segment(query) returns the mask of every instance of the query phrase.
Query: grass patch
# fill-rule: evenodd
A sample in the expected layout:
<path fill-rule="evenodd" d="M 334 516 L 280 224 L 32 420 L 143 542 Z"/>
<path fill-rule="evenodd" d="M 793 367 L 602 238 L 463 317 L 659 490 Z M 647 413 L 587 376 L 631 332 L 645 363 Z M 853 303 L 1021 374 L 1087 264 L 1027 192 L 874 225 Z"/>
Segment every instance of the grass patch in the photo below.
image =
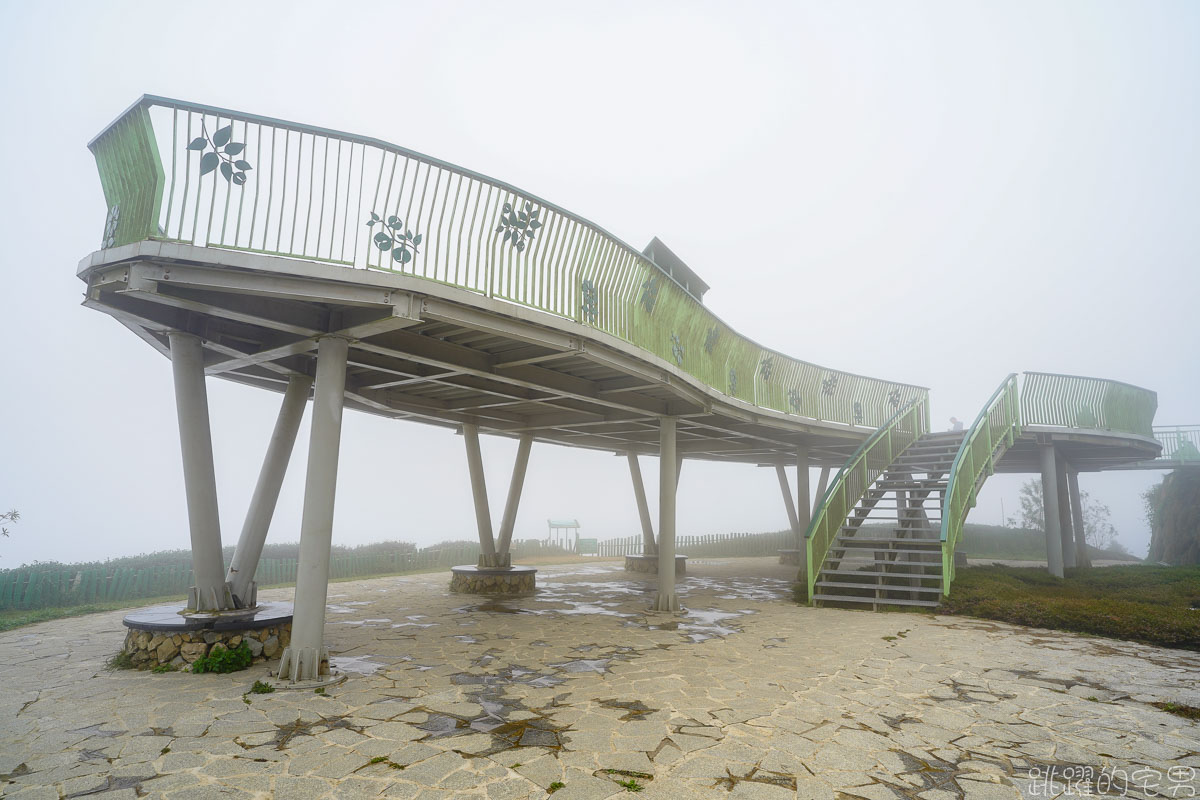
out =
<path fill-rule="evenodd" d="M 1167 712 L 1187 719 L 1200 721 L 1200 708 L 1183 704 L 1167 702 L 1157 702 L 1150 704 L 1155 707 Z"/>
<path fill-rule="evenodd" d="M 555 781 L 548 785 L 547 792 L 551 794 L 561 789 L 565 788 L 565 783 L 559 781 Z"/>
<path fill-rule="evenodd" d="M 252 694 L 263 694 L 272 693 L 276 691 L 275 687 L 260 680 L 256 680 L 249 691 Z"/>
<path fill-rule="evenodd" d="M 622 787 L 628 792 L 639 792 L 643 791 L 645 787 L 632 778 L 625 781 L 620 781 L 616 784 Z"/>
<path fill-rule="evenodd" d="M 110 657 L 104 664 L 104 669 L 108 671 L 127 670 L 131 670 L 135 668 L 131 654 L 122 650 Z"/>
<path fill-rule="evenodd" d="M 1141 564 L 1137 565 L 1068 570 L 1065 579 L 1056 579 L 1043 569 L 994 566 L 958 569 L 950 597 L 944 598 L 938 612 L 973 616 L 1031 626 L 1130 640 L 1160 646 L 1200 651 L 1200 613 L 1193 608 L 1200 603 L 1200 566 L 1170 567 Z"/>
<path fill-rule="evenodd" d="M 191 673 L 227 673 L 243 670 L 249 667 L 253 660 L 253 656 L 247 643 L 243 641 L 238 647 L 231 649 L 226 648 L 219 644 L 215 644 L 207 655 L 196 659 L 191 666 Z"/>
<path fill-rule="evenodd" d="M 155 674 L 160 674 L 177 671 L 176 667 L 169 663 L 157 665 L 151 669 L 151 672 Z"/>
<path fill-rule="evenodd" d="M 183 603 L 180 595 L 169 595 L 155 598 L 131 598 L 126 600 L 76 606 L 52 607 L 29 610 L 11 609 L 0 611 L 0 632 L 28 625 L 51 620 L 146 606 L 175 601 Z"/>

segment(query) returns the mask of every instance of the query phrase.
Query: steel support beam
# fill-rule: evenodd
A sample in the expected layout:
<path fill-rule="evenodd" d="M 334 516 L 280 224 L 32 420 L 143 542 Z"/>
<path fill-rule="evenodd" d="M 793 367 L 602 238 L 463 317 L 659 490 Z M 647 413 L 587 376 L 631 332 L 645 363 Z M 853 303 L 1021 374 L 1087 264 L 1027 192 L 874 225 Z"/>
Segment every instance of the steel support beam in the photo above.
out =
<path fill-rule="evenodd" d="M 1065 458 L 1059 456 L 1056 460 L 1056 484 L 1059 508 L 1061 545 L 1064 568 L 1075 568 L 1077 564 L 1077 555 L 1074 540 L 1068 478 L 1068 466 Z"/>
<path fill-rule="evenodd" d="M 348 348 L 349 342 L 342 337 L 321 338 L 318 344 L 316 378 L 301 528 L 301 539 L 294 602 L 293 630 L 290 645 L 282 654 L 277 676 L 293 682 L 318 680 L 328 674 L 328 654 L 322 643 L 328 588 L 330 555 Z"/>
<path fill-rule="evenodd" d="M 1068 484 L 1070 495 L 1070 502 L 1076 553 L 1076 563 L 1078 567 L 1090 568 L 1092 565 L 1086 541 L 1086 533 L 1078 475 L 1077 471 L 1068 471 Z"/>
<path fill-rule="evenodd" d="M 663 417 L 660 422 L 660 506 L 658 556 L 658 569 L 659 587 L 652 610 L 676 612 L 680 609 L 675 583 L 675 530 L 677 477 L 676 436 L 676 419 L 672 417 Z"/>
<path fill-rule="evenodd" d="M 256 604 L 256 585 L 253 579 L 276 506 L 313 381 L 308 376 L 294 376 L 289 380 L 244 522 L 241 533 L 227 576 L 237 608 L 247 608 Z"/>
<path fill-rule="evenodd" d="M 225 580 L 209 414 L 203 365 L 203 345 L 197 336 L 179 331 L 170 331 L 169 337 L 192 554 L 194 585 L 189 588 L 188 611 L 216 611 L 233 609 L 233 600 Z"/>
<path fill-rule="evenodd" d="M 531 434 L 523 434 L 518 440 L 518 449 L 514 466 L 497 544 L 497 553 L 503 560 L 510 561 L 509 555 L 511 542 L 521 496 L 533 438 Z"/>
<path fill-rule="evenodd" d="M 1057 577 L 1063 577 L 1063 560 L 1055 447 L 1051 444 L 1038 445 L 1041 470 L 1041 478 L 1043 493 L 1043 515 L 1047 550 L 1048 572 Z"/>
<path fill-rule="evenodd" d="M 643 542 L 643 554 L 650 555 L 656 554 L 658 550 L 650 514 L 637 452 L 627 452 L 627 457 L 642 530 Z"/>

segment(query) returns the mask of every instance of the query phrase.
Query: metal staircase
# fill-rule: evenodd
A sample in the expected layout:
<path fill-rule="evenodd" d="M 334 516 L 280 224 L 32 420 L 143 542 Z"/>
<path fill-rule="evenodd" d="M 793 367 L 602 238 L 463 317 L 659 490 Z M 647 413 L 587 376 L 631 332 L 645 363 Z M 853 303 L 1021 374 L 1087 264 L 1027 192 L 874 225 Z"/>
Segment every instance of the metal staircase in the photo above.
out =
<path fill-rule="evenodd" d="M 902 451 L 871 485 L 836 534 L 814 584 L 812 599 L 825 605 L 876 608 L 881 605 L 936 606 L 943 591 L 941 525 L 941 514 L 951 469 L 965 433 L 926 433 Z"/>

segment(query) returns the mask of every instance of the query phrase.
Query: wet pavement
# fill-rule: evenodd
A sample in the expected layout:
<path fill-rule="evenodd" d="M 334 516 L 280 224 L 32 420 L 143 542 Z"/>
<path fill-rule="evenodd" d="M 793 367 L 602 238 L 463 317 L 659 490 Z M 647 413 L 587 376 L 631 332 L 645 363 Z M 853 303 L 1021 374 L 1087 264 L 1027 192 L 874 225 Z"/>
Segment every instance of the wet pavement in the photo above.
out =
<path fill-rule="evenodd" d="M 1072 781 L 1074 792 L 1145 797 L 1152 781 L 1159 796 L 1184 797 L 1200 782 L 1200 724 L 1160 711 L 1151 702 L 1200 704 L 1200 655 L 953 617 L 804 608 L 790 602 L 792 570 L 765 559 L 693 560 L 678 589 L 685 611 L 677 615 L 648 613 L 655 577 L 626 574 L 618 561 L 540 567 L 538 595 L 517 599 L 485 599 L 448 593 L 449 573 L 338 583 L 331 587 L 327 635 L 333 663 L 349 680 L 323 692 L 247 693 L 266 665 L 229 675 L 105 672 L 102 664 L 121 647 L 123 611 L 50 622 L 0 635 L 0 796 L 9 797 L 208 798 L 542 798 L 557 783 L 555 800 L 620 796 L 640 785 L 640 797 L 975 800 L 1057 797 Z M 288 599 L 291 590 L 270 590 L 263 599 Z"/>

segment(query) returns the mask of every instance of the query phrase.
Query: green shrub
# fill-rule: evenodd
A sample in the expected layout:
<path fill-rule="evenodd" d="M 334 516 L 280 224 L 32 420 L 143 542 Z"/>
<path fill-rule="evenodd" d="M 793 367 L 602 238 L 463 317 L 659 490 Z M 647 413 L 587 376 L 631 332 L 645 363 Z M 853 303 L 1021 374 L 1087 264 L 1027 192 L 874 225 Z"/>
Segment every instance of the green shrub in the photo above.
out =
<path fill-rule="evenodd" d="M 160 664 L 152 668 L 152 673 L 159 674 L 177 671 L 174 665 L 167 663 L 165 664 Z"/>
<path fill-rule="evenodd" d="M 272 693 L 276 691 L 274 687 L 260 680 L 256 680 L 250 689 L 250 693 L 255 694 L 263 694 Z"/>
<path fill-rule="evenodd" d="M 243 641 L 237 648 L 229 649 L 219 644 L 214 645 L 209 654 L 197 659 L 191 666 L 191 673 L 228 673 L 248 668 L 252 662 L 253 656 L 247 643 Z"/>
<path fill-rule="evenodd" d="M 108 659 L 105 663 L 104 667 L 107 671 L 128 670 L 135 668 L 131 654 L 122 650 Z"/>

